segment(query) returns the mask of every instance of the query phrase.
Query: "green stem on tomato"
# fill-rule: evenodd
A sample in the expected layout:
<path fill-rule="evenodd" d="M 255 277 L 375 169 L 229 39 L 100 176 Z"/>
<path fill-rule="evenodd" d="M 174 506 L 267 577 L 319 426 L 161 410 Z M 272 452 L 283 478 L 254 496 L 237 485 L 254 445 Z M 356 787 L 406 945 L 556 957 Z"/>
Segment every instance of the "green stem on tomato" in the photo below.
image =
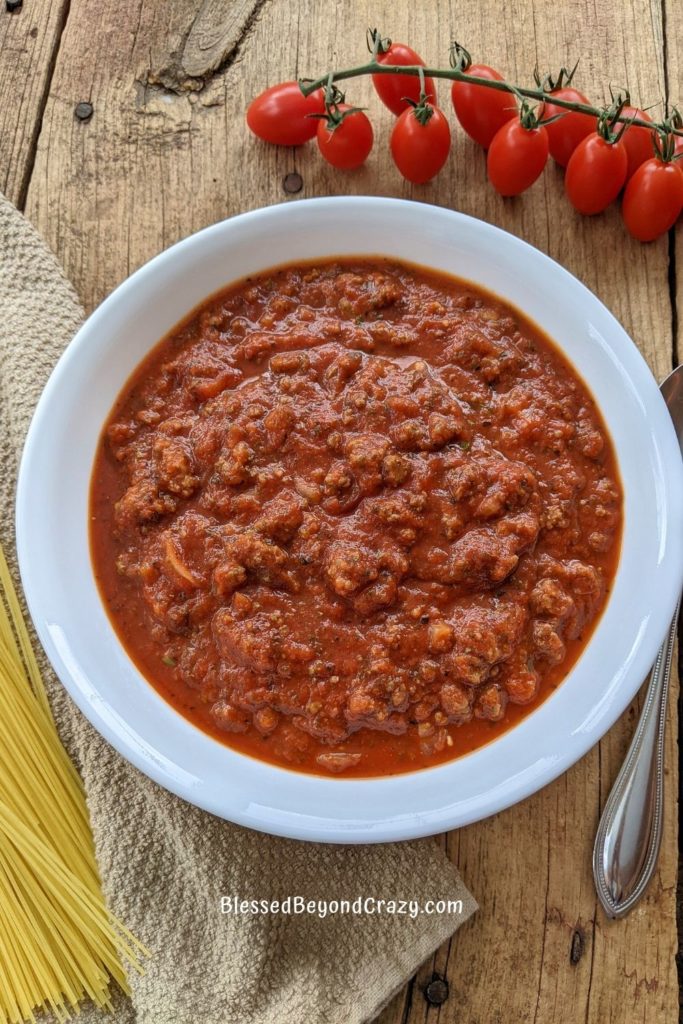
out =
<path fill-rule="evenodd" d="M 464 82 L 509 93 L 542 102 L 550 102 L 555 106 L 564 110 L 582 113 L 599 118 L 604 114 L 604 109 L 554 96 L 539 88 L 517 86 L 501 80 L 483 78 L 455 68 L 429 68 L 418 65 L 389 65 L 373 60 L 365 64 L 353 68 L 329 72 L 320 78 L 313 80 L 300 80 L 299 85 L 304 96 L 308 96 L 317 89 L 326 86 L 329 80 L 333 83 L 367 75 L 384 74 L 417 75 Z M 613 121 L 647 128 L 654 131 L 660 129 L 676 135 L 683 135 L 683 129 L 677 129 L 665 122 L 657 123 L 640 118 L 619 114 Z"/>

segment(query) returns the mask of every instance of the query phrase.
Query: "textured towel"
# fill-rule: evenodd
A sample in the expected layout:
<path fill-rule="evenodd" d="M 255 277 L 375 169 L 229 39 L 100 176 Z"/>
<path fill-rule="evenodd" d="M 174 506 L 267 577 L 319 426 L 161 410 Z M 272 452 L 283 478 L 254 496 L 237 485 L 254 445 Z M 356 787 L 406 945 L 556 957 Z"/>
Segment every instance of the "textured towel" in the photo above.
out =
<path fill-rule="evenodd" d="M 371 1019 L 428 955 L 473 913 L 476 906 L 454 868 L 432 839 L 379 846 L 346 847 L 308 844 L 266 836 L 214 818 L 166 792 L 127 763 L 92 730 L 43 661 L 42 668 L 61 735 L 84 779 L 104 891 L 112 909 L 154 953 L 144 977 L 131 976 L 132 1000 L 117 999 L 116 1022 L 146 1024 L 356 1024 Z M 83 310 L 50 251 L 25 219 L 0 196 L 0 513 L 3 544 L 12 553 L 13 496 L 18 459 L 32 410 L 55 361 L 81 322 Z M 220 896 L 236 894 L 244 899 L 302 896 L 308 899 L 369 897 L 424 900 L 462 899 L 462 914 L 403 916 L 221 915 Z M 100 1012 L 88 1007 L 81 1021 L 102 1020 Z"/>

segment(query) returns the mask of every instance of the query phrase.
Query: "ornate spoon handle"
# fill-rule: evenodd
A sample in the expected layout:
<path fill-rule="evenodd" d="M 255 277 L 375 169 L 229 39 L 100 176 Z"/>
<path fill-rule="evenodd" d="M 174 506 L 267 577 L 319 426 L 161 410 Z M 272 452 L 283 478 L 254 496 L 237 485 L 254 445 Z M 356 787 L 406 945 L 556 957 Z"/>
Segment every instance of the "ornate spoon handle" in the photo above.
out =
<path fill-rule="evenodd" d="M 642 897 L 655 870 L 661 842 L 664 774 L 663 761 L 667 703 L 672 660 L 680 605 L 679 601 L 669 632 L 659 652 L 651 673 L 644 706 L 626 758 L 605 805 L 597 832 L 593 856 L 593 872 L 598 897 L 607 915 L 612 918 L 619 918 L 628 914 Z"/>

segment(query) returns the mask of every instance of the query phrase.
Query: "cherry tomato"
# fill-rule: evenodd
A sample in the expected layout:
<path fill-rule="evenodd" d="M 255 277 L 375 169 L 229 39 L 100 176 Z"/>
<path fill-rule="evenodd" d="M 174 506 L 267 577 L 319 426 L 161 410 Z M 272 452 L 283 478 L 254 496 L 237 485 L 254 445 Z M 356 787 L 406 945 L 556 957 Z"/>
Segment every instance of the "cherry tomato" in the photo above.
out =
<path fill-rule="evenodd" d="M 442 168 L 448 156 L 451 140 L 450 130 L 447 119 L 439 109 L 430 106 L 431 114 L 425 124 L 421 123 L 413 108 L 407 109 L 400 115 L 393 128 L 390 141 L 392 157 L 400 173 L 409 181 L 416 184 L 422 184 L 432 179 Z"/>
<path fill-rule="evenodd" d="M 627 173 L 626 180 L 628 181 L 640 165 L 651 158 L 654 154 L 653 143 L 653 133 L 645 127 L 632 125 L 624 130 L 622 139 L 627 155 Z M 631 106 L 625 106 L 622 111 L 622 115 L 628 117 L 635 117 L 651 122 L 651 118 L 645 111 Z"/>
<path fill-rule="evenodd" d="M 317 130 L 317 143 L 323 158 L 333 166 L 339 169 L 348 170 L 356 168 L 364 163 L 372 148 L 373 142 L 373 130 L 370 121 L 362 111 L 355 111 L 346 116 L 335 127 L 329 128 L 327 120 L 319 120 Z M 340 104 L 338 110 L 343 113 L 351 108 L 346 104 Z"/>
<path fill-rule="evenodd" d="M 383 103 L 396 115 L 401 114 L 411 105 L 406 101 L 406 97 L 416 104 L 420 101 L 420 83 L 419 76 L 410 75 L 374 74 L 372 79 L 376 92 Z M 414 65 L 424 66 L 424 62 L 412 48 L 403 43 L 392 43 L 387 51 L 376 56 L 379 64 Z M 429 100 L 434 101 L 437 96 L 432 78 L 425 78 L 425 92 Z"/>
<path fill-rule="evenodd" d="M 569 161 L 565 177 L 565 191 L 570 201 L 578 212 L 590 215 L 602 212 L 618 195 L 626 179 L 628 161 L 625 147 L 621 141 L 610 143 L 606 141 L 596 132 L 585 138 L 576 148 Z"/>
<path fill-rule="evenodd" d="M 486 149 L 490 146 L 494 137 L 501 127 L 512 119 L 517 117 L 517 109 L 514 96 L 509 93 L 462 81 L 454 81 L 451 90 L 452 102 L 459 122 L 468 135 Z M 468 70 L 468 74 L 483 78 L 502 81 L 502 74 L 487 65 L 472 65 Z"/>
<path fill-rule="evenodd" d="M 630 235 L 643 242 L 651 241 L 665 233 L 674 225 L 680 214 L 683 207 L 683 172 L 673 163 L 652 157 L 639 166 L 628 183 L 625 191 L 622 207 L 623 218 Z"/>
<path fill-rule="evenodd" d="M 247 123 L 252 132 L 261 139 L 269 143 L 286 146 L 294 146 L 302 144 L 316 136 L 319 120 L 307 115 L 324 113 L 324 90 L 317 90 L 308 97 L 304 97 L 297 82 L 286 82 L 271 87 L 255 98 L 248 107 L 246 117 Z"/>
<path fill-rule="evenodd" d="M 583 139 L 596 129 L 596 116 L 573 111 L 567 111 L 552 102 L 552 96 L 572 102 L 588 104 L 589 100 L 584 94 L 571 87 L 563 87 L 553 91 L 544 103 L 541 117 L 545 119 L 560 115 L 557 120 L 545 125 L 548 134 L 550 154 L 557 163 L 565 168 L 574 150 Z"/>
<path fill-rule="evenodd" d="M 674 136 L 674 146 L 673 163 L 680 171 L 683 176 L 683 136 Z"/>
<path fill-rule="evenodd" d="M 520 194 L 532 185 L 541 174 L 547 162 L 549 151 L 548 135 L 545 127 L 525 128 L 517 118 L 506 123 L 498 130 L 491 143 L 487 157 L 487 171 L 489 179 L 497 192 L 504 196 L 512 196 Z"/>

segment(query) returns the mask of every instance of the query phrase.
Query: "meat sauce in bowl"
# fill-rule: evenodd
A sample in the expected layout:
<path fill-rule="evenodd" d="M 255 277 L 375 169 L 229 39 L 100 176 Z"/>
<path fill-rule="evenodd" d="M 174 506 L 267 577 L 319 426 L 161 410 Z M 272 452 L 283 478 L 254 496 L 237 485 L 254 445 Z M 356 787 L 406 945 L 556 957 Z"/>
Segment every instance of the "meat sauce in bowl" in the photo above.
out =
<path fill-rule="evenodd" d="M 154 348 L 126 385 L 103 433 L 94 467 L 91 495 L 91 550 L 98 584 L 118 637 L 142 673 L 177 710 L 220 741 L 257 758 L 312 773 L 375 776 L 405 772 L 447 761 L 485 744 L 519 721 L 557 688 L 586 645 L 605 604 L 617 566 L 622 519 L 622 491 L 609 434 L 585 385 L 554 345 L 518 311 L 469 283 L 393 260 L 347 258 L 280 268 L 240 282 L 207 301 Z"/>

